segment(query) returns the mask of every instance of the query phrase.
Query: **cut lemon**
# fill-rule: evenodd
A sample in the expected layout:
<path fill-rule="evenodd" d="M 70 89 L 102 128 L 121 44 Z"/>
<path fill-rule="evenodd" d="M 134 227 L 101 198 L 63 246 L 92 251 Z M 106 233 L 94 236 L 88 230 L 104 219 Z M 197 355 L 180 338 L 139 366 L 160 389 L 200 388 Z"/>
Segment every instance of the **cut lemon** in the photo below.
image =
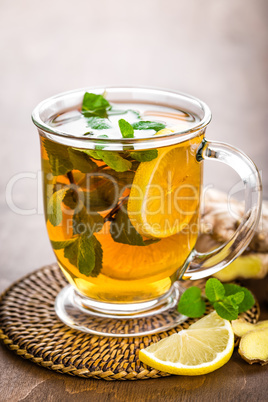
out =
<path fill-rule="evenodd" d="M 149 162 L 142 162 L 137 169 L 131 189 L 128 202 L 128 213 L 130 221 L 137 231 L 144 236 L 156 238 L 162 238 L 170 236 L 180 232 L 188 225 L 194 214 L 197 213 L 199 201 L 201 174 L 201 167 L 195 157 L 197 148 L 202 139 L 200 136 L 194 139 L 175 146 L 171 146 L 158 149 L 158 157 Z M 173 130 L 164 129 L 156 134 L 165 134 L 172 133 Z"/>
<path fill-rule="evenodd" d="M 230 322 L 219 317 L 216 312 L 212 313 L 204 317 L 193 324 L 186 330 L 182 330 L 144 349 L 140 350 L 139 357 L 142 362 L 158 370 L 172 374 L 193 376 L 206 374 L 219 368 L 229 361 L 234 349 L 234 334 Z"/>

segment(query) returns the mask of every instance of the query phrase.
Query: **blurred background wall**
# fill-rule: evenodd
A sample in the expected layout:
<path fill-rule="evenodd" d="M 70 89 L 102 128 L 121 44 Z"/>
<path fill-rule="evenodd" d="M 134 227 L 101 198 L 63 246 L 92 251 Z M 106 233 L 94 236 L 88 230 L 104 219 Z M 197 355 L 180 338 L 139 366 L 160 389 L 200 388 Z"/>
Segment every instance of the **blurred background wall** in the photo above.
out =
<path fill-rule="evenodd" d="M 1 289 L 18 277 L 18 270 L 13 268 L 19 264 L 21 275 L 55 259 L 49 245 L 42 213 L 25 216 L 17 215 L 8 208 L 5 199 L 5 188 L 11 177 L 20 172 L 37 173 L 40 167 L 39 142 L 36 130 L 31 121 L 31 111 L 39 101 L 56 93 L 85 86 L 108 85 L 138 85 L 164 87 L 189 93 L 204 100 L 212 109 L 213 120 L 207 131 L 207 137 L 233 144 L 243 150 L 255 161 L 262 173 L 264 185 L 264 195 L 268 198 L 267 152 L 268 62 L 267 50 L 268 40 L 268 0 L 137 0 L 133 1 L 115 0 L 78 0 L 74 1 L 52 0 L 41 1 L 31 0 L 0 0 L 1 67 L 0 82 L 1 140 L 0 155 L 1 169 L 0 182 L 1 198 L 0 203 Z M 38 188 L 36 179 L 18 181 L 14 188 L 13 197 L 19 207 L 28 209 L 37 208 Z M 226 168 L 211 164 L 206 167 L 206 184 L 214 184 L 226 191 L 239 179 Z"/>

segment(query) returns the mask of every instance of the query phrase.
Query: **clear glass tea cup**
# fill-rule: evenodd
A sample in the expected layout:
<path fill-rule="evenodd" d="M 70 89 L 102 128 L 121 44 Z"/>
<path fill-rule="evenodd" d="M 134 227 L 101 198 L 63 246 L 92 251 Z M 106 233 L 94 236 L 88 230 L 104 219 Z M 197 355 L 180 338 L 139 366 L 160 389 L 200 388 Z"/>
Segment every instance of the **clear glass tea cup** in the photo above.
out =
<path fill-rule="evenodd" d="M 244 153 L 226 144 L 205 140 L 205 130 L 211 119 L 211 113 L 206 104 L 197 99 L 181 93 L 155 89 L 112 88 L 87 88 L 61 94 L 41 102 L 33 112 L 32 117 L 40 135 L 41 145 L 45 215 L 48 234 L 59 265 L 69 284 L 58 295 L 55 306 L 59 318 L 69 326 L 89 333 L 108 336 L 140 336 L 165 330 L 173 327 L 186 318 L 177 312 L 176 306 L 183 289 L 180 282 L 186 279 L 199 279 L 210 275 L 225 267 L 244 251 L 249 243 L 259 220 L 261 200 L 261 180 L 256 166 Z M 205 254 L 197 252 L 195 245 L 199 232 L 200 202 L 202 190 L 203 164 L 204 159 L 214 159 L 231 166 L 241 177 L 245 190 L 245 211 L 243 219 L 230 241 L 217 249 Z M 84 118 L 80 110 L 85 92 L 100 95 L 104 93 L 107 100 L 117 112 L 123 106 L 143 110 L 143 121 L 154 116 L 156 120 L 167 117 L 178 122 L 171 127 L 159 130 L 154 134 L 123 138 L 117 136 L 93 135 L 72 131 L 72 126 L 65 126 L 66 121 L 74 124 Z"/>

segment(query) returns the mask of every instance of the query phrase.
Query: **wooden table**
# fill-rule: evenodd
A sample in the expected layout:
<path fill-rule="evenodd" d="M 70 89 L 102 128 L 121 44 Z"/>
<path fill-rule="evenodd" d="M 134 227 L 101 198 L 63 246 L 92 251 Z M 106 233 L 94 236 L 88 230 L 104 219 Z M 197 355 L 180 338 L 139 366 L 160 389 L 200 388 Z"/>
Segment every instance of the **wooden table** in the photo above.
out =
<path fill-rule="evenodd" d="M 47 0 L 41 3 L 32 0 L 14 2 L 3 0 L 0 5 L 1 63 L 0 85 L 1 135 L 0 160 L 1 165 L 0 184 L 0 292 L 24 274 L 55 260 L 45 231 L 38 175 L 40 161 L 38 136 L 30 118 L 31 111 L 40 100 L 59 92 L 88 85 L 139 85 L 163 87 L 180 90 L 199 97 L 209 104 L 213 113 L 213 120 L 207 132 L 209 138 L 231 143 L 249 154 L 263 173 L 264 193 L 268 199 L 267 148 L 267 108 L 268 104 L 267 49 L 267 0 L 228 0 L 224 1 L 206 0 L 189 0 L 182 2 L 175 0 L 98 1 L 80 0 L 73 2 Z M 268 400 L 267 369 L 258 365 L 250 366 L 235 354 L 231 361 L 221 369 L 209 375 L 194 378 L 176 377 L 134 382 L 107 382 L 96 380 L 85 380 L 57 374 L 25 361 L 1 346 L 1 380 L 0 401 L 74 401 L 78 400 L 107 401 L 179 400 L 188 401 L 261 401 Z M 206 168 L 206 184 L 215 183 L 220 189 L 229 190 L 238 181 L 237 177 L 224 167 L 209 164 Z M 14 212 L 6 202 L 5 190 L 12 177 L 23 172 L 31 173 L 28 179 L 18 180 L 14 186 L 12 200 L 24 213 Z M 264 290 L 267 284 L 266 280 L 250 283 L 258 298 L 264 299 Z M 268 317 L 267 304 L 262 303 L 263 318 Z"/>

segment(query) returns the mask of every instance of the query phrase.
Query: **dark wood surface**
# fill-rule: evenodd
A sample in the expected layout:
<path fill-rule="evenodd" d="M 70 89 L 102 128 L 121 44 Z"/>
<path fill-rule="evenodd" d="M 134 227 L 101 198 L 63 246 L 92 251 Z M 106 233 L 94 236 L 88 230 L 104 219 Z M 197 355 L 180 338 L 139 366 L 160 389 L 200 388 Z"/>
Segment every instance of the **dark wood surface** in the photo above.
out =
<path fill-rule="evenodd" d="M 24 274 L 55 260 L 46 235 L 37 177 L 40 162 L 38 137 L 30 118 L 31 111 L 40 100 L 59 92 L 89 85 L 143 85 L 169 88 L 183 91 L 203 99 L 212 108 L 213 120 L 207 131 L 208 138 L 230 143 L 244 150 L 255 162 L 262 173 L 265 197 L 268 198 L 267 153 L 268 59 L 267 55 L 268 29 L 268 2 L 264 0 L 228 0 L 224 1 L 206 0 L 155 0 L 128 2 L 122 0 L 108 1 L 78 0 L 74 2 L 48 0 L 39 3 L 33 0 L 15 1 L 2 0 L 0 4 L 1 64 L 0 85 L 1 135 L 0 160 L 1 165 L 0 186 L 0 292 Z M 170 401 L 268 401 L 267 368 L 256 365 L 250 366 L 235 354 L 229 363 L 219 370 L 206 376 L 194 377 L 174 377 L 144 381 L 107 383 L 99 380 L 85 380 L 57 374 L 25 361 L 1 346 L 0 374 L 1 378 L 0 401 L 81 401 L 85 400 L 108 401 L 157 400 Z M 205 183 L 227 191 L 238 181 L 237 177 L 224 167 L 208 164 L 205 170 Z M 6 187 L 14 175 L 22 172 L 32 173 L 33 177 L 16 182 L 13 191 L 13 199 L 16 205 L 24 210 L 37 209 L 30 214 L 13 212 L 5 198 Z M 267 298 L 268 288 L 267 280 L 248 282 L 262 302 L 262 314 L 268 318 Z"/>

